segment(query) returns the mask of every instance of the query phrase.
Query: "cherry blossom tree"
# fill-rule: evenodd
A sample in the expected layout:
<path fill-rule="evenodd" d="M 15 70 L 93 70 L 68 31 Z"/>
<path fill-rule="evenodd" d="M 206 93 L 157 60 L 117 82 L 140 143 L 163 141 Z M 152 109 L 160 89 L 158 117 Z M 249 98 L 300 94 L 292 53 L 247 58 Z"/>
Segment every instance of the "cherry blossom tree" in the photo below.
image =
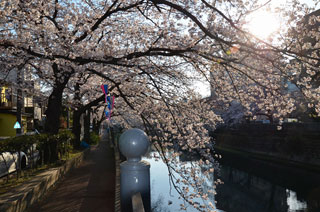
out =
<path fill-rule="evenodd" d="M 209 202 L 205 205 L 193 204 L 192 198 L 199 197 L 205 200 L 207 196 L 201 192 L 200 185 L 202 181 L 198 176 L 200 165 L 213 163 L 208 132 L 205 125 L 213 127 L 224 120 L 211 109 L 215 107 L 227 108 L 233 100 L 240 103 L 248 115 L 254 116 L 255 111 L 270 115 L 274 119 L 280 119 L 295 110 L 297 100 L 285 91 L 285 80 L 297 85 L 307 104 L 319 114 L 320 105 L 319 100 L 320 93 L 318 81 L 319 69 L 319 32 L 310 26 L 316 26 L 319 22 L 317 14 L 311 15 L 304 19 L 312 10 L 294 0 L 284 8 L 278 8 L 287 26 L 280 30 L 273 40 L 262 40 L 246 30 L 246 17 L 255 11 L 268 6 L 269 0 L 261 4 L 256 1 L 242 0 L 214 1 L 200 0 L 177 1 L 173 0 L 119 0 L 109 1 L 78 0 L 74 1 L 60 0 L 45 1 L 41 0 L 9 0 L 5 0 L 0 2 L 0 34 L 1 62 L 8 58 L 7 68 L 24 64 L 32 67 L 41 79 L 50 82 L 52 89 L 48 104 L 46 130 L 55 134 L 58 130 L 61 101 L 67 85 L 71 84 L 75 92 L 72 97 L 79 107 L 78 116 L 88 108 L 104 100 L 98 90 L 101 83 L 109 85 L 111 94 L 116 96 L 115 113 L 120 114 L 115 119 L 129 125 L 128 116 L 144 124 L 145 128 L 163 160 L 167 162 L 170 173 L 177 172 L 185 179 L 177 182 L 171 174 L 171 178 L 183 198 L 189 203 L 201 211 L 215 210 L 214 204 Z M 181 153 L 166 154 L 166 150 L 178 145 L 180 152 L 195 152 L 203 157 L 192 168 L 180 165 L 175 157 Z M 204 101 L 193 86 L 196 74 L 209 81 L 214 92 L 213 99 Z M 84 79 L 89 72 L 95 76 L 84 83 Z M 204 174 L 208 175 L 214 170 L 210 167 Z M 84 98 L 79 94 L 86 94 Z"/>
<path fill-rule="evenodd" d="M 73 114 L 73 124 L 72 131 L 75 136 L 74 147 L 79 148 L 80 144 L 81 124 L 80 120 L 83 113 L 89 118 L 89 120 L 86 120 L 89 124 L 86 124 L 85 131 L 85 140 L 88 142 L 89 136 L 90 119 L 88 116 L 91 112 L 90 112 L 95 106 L 95 110 L 101 106 L 105 99 L 105 95 L 101 93 L 98 89 L 97 84 L 99 79 L 98 79 L 91 74 L 86 72 L 82 72 L 77 74 L 72 78 L 70 79 L 69 84 L 69 88 L 66 92 L 68 95 L 68 99 L 72 102 Z M 94 85 L 93 88 L 90 86 Z M 91 81 L 94 80 L 94 83 Z"/>

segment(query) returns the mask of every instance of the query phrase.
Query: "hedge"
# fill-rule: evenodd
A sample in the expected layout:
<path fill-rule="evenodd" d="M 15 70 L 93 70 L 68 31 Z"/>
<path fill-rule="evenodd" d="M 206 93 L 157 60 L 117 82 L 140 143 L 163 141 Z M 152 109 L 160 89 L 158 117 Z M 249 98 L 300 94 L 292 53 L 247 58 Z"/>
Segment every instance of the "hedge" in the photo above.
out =
<path fill-rule="evenodd" d="M 52 135 L 48 134 L 30 135 L 24 135 L 10 138 L 0 141 L 0 155 L 2 156 L 2 153 L 7 152 L 11 153 L 11 154 L 23 152 L 27 154 L 28 158 L 31 158 L 35 150 L 39 151 L 40 157 L 40 161 L 42 165 L 50 163 L 55 162 L 60 159 L 64 156 L 68 157 L 71 150 L 73 149 L 71 144 L 75 136 L 69 131 L 65 130 L 58 133 L 59 134 Z M 21 161 L 19 156 L 19 163 L 16 165 L 18 172 L 17 178 L 20 176 L 20 169 L 18 169 L 18 165 Z M 31 168 L 35 168 L 35 164 L 33 159 L 29 164 Z M 4 157 L 1 157 L 3 161 Z"/>

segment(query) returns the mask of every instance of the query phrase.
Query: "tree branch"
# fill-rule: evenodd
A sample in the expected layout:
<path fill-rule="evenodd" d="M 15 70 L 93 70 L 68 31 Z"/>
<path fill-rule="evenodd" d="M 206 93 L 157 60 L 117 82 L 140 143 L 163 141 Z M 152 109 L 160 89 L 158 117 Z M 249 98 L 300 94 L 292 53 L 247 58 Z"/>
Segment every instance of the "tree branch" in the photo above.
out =
<path fill-rule="evenodd" d="M 119 5 L 116 9 L 112 10 L 111 9 L 115 6 L 118 1 L 119 0 L 117 0 L 113 2 L 113 3 L 108 9 L 105 13 L 105 14 L 100 17 L 90 29 L 91 32 L 95 31 L 104 20 L 108 17 L 115 13 L 123 11 L 126 11 L 135 7 L 143 3 L 143 1 L 140 1 L 134 4 L 130 5 L 126 7 L 120 7 L 120 3 Z M 75 43 L 78 43 L 83 40 L 88 36 L 88 30 L 81 35 L 81 36 L 76 39 L 75 38 Z"/>

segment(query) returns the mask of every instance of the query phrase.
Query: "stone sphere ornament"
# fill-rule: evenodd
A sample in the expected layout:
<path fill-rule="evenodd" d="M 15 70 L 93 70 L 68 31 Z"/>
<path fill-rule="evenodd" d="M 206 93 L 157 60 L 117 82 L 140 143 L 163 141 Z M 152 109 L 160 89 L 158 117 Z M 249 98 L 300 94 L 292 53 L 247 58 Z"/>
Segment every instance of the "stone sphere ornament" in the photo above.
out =
<path fill-rule="evenodd" d="M 141 157 L 147 153 L 149 149 L 150 144 L 147 135 L 143 131 L 139 129 L 134 128 L 126 131 L 120 136 L 119 142 L 119 146 L 121 153 L 128 159 L 120 164 L 120 187 L 121 207 L 121 211 L 129 212 L 132 211 L 132 196 L 140 192 L 144 208 L 146 212 L 151 211 L 150 183 L 150 164 L 145 161 L 141 161 Z"/>
<path fill-rule="evenodd" d="M 120 136 L 119 143 L 120 150 L 122 154 L 126 157 L 128 161 L 140 161 L 142 156 L 146 154 L 148 152 L 149 146 L 150 146 L 148 137 L 145 133 L 145 132 L 139 129 L 135 128 L 126 131 Z"/>

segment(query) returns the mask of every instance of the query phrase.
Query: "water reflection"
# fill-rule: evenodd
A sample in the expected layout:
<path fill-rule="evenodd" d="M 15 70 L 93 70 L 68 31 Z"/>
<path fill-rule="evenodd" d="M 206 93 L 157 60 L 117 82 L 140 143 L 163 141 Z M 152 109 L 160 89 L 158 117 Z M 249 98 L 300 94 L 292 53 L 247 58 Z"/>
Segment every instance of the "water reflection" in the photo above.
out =
<path fill-rule="evenodd" d="M 307 211 L 313 212 L 320 211 L 320 174 L 306 171 L 291 169 L 290 168 L 246 158 L 241 158 L 222 153 L 224 158 L 220 161 L 220 168 L 215 173 L 208 176 L 202 186 L 203 191 L 205 192 L 211 189 L 216 189 L 216 195 L 208 195 L 211 202 L 217 201 L 216 207 L 220 209 L 219 211 L 238 212 L 298 212 Z M 157 161 L 154 157 L 143 158 L 151 164 L 151 195 L 153 211 L 155 212 L 180 211 L 180 204 L 189 205 L 181 199 L 179 194 L 170 184 L 168 175 L 167 166 L 160 160 Z M 195 158 L 183 156 L 178 160 L 188 163 Z M 214 180 L 220 178 L 224 183 L 215 187 Z M 198 211 L 191 206 L 188 206 L 186 211 Z M 202 201 L 200 198 L 193 201 Z M 207 169 L 205 166 L 202 171 Z"/>
<path fill-rule="evenodd" d="M 182 205 L 186 206 L 186 211 L 198 211 L 183 200 L 180 195 L 175 189 L 169 179 L 168 175 L 169 173 L 166 164 L 161 161 L 149 156 L 142 159 L 150 163 L 151 167 L 150 171 L 151 185 L 151 204 L 154 212 L 170 211 L 171 212 L 180 211 Z M 214 187 L 214 177 L 212 173 L 207 179 L 206 177 L 201 189 L 206 193 L 208 193 L 208 201 L 201 198 L 194 198 L 193 202 L 198 205 L 203 204 L 208 204 L 209 201 L 214 203 L 214 195 L 207 192 L 208 190 L 212 190 Z M 188 158 L 188 160 L 183 159 L 183 161 L 180 160 L 180 158 L 176 158 L 181 162 L 186 162 L 185 166 L 188 168 L 191 164 L 190 160 L 195 158 Z M 176 180 L 183 180 L 177 173 L 173 173 Z M 202 167 L 201 171 L 205 171 L 207 167 Z M 200 172 L 199 177 L 205 177 Z M 158 157 L 158 153 L 151 153 L 150 155 L 156 154 Z"/>
<path fill-rule="evenodd" d="M 287 167 L 274 163 L 270 163 L 247 158 L 240 158 L 230 154 L 222 153 L 224 157 L 220 162 L 222 167 L 220 171 L 221 177 L 225 185 L 217 186 L 217 192 L 216 199 L 218 203 L 217 207 L 227 211 L 272 211 L 277 212 L 312 211 L 320 211 L 320 174 L 315 172 L 295 169 Z"/>
<path fill-rule="evenodd" d="M 289 211 L 297 211 L 306 210 L 307 208 L 307 203 L 304 201 L 299 201 L 297 198 L 297 193 L 293 191 L 291 191 L 287 189 L 286 191 L 287 193 L 287 203 L 289 207 Z"/>
<path fill-rule="evenodd" d="M 286 194 L 286 190 L 259 178 L 249 173 L 243 172 L 233 168 L 229 167 L 223 167 L 221 170 L 221 177 L 224 183 L 223 185 L 218 186 L 217 190 L 217 194 L 216 198 L 218 203 L 218 207 L 223 209 L 227 211 L 257 211 L 261 212 L 264 211 L 287 211 Z"/>

